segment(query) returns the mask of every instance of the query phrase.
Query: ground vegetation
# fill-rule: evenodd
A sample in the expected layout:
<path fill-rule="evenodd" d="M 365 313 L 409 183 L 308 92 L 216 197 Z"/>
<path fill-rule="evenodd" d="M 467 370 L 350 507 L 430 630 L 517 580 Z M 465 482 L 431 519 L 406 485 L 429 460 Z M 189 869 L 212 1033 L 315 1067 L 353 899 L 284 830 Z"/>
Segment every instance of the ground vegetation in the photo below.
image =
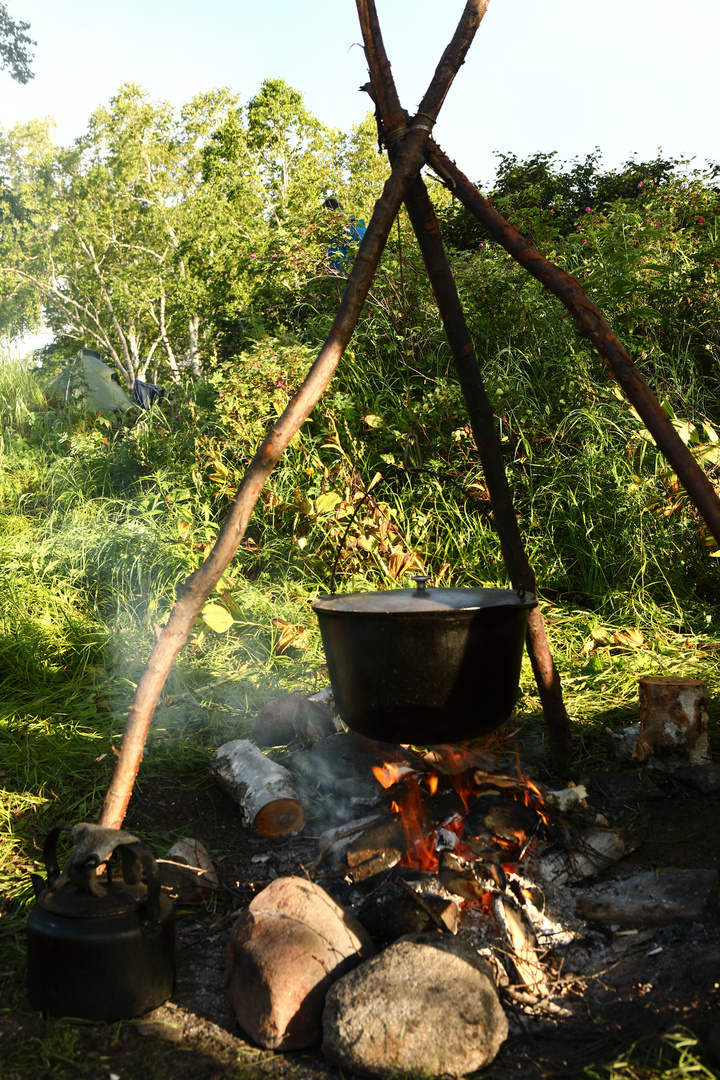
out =
<path fill-rule="evenodd" d="M 0 363 L 0 735 L 3 998 L 14 1011 L 26 1009 L 21 935 L 44 834 L 55 822 L 97 819 L 131 696 L 153 641 L 153 625 L 166 619 L 178 585 L 205 558 L 256 445 L 301 381 L 332 321 L 345 276 L 327 255 L 355 221 L 368 217 L 385 173 L 370 118 L 347 136 L 327 128 L 308 112 L 299 94 L 280 80 L 269 80 L 245 107 L 224 89 L 193 100 L 178 119 L 136 87 L 124 86 L 73 148 L 56 148 L 50 128 L 38 122 L 0 136 L 0 317 L 6 331 L 20 333 L 43 318 L 57 343 L 42 356 Z M 444 585 L 508 584 L 482 472 L 433 298 L 406 219 L 400 215 L 347 355 L 324 398 L 293 442 L 264 491 L 237 557 L 207 604 L 165 687 L 141 771 L 140 785 L 204 788 L 211 752 L 222 740 L 247 734 L 256 709 L 275 696 L 324 686 L 326 673 L 311 603 L 336 571 L 340 590 L 399 587 L 413 571 Z M 522 534 L 538 575 L 540 599 L 573 725 L 577 777 L 605 767 L 605 730 L 636 719 L 637 678 L 650 673 L 702 676 L 715 700 L 720 689 L 720 614 L 717 547 L 641 422 L 559 306 L 463 214 L 440 185 L 432 185 L 504 449 Z M 597 153 L 562 169 L 551 153 L 525 160 L 502 156 L 493 198 L 521 230 L 582 282 L 628 347 L 679 433 L 716 484 L 720 470 L 720 237 L 715 169 L 662 158 L 605 171 Z M 46 391 L 55 365 L 83 347 L 97 348 L 127 381 L 148 376 L 171 387 L 163 404 L 119 416 L 89 413 L 80 400 L 56 401 Z M 583 1076 L 665 1078 L 712 1074 L 701 1032 L 601 1064 L 589 1060 Z M 8 1076 L 39 1075 L 36 1065 L 73 1077 L 70 1046 L 96 1038 L 63 1022 L 36 1032 Z M 544 755 L 544 738 L 536 691 L 527 664 L 511 728 Z M 161 851 L 191 823 L 162 820 L 131 803 L 129 824 Z M 718 706 L 713 705 L 711 740 L 717 749 Z M 341 210 L 323 210 L 328 195 L 339 198 Z"/>

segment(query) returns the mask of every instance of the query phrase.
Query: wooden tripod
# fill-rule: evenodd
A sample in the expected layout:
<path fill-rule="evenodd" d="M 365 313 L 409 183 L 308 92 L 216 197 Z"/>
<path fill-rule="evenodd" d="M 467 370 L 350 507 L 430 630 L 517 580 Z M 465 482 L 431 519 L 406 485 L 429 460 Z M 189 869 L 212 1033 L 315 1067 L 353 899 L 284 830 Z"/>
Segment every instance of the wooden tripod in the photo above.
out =
<path fill-rule="evenodd" d="M 452 274 L 443 247 L 438 223 L 419 172 L 427 162 L 461 200 L 484 223 L 498 243 L 563 302 L 575 319 L 579 332 L 590 339 L 641 416 L 720 545 L 720 502 L 707 478 L 678 435 L 620 342 L 576 281 L 537 252 L 487 202 L 430 137 L 441 106 L 474 37 L 490 0 L 468 0 L 454 35 L 442 57 L 417 113 L 411 119 L 400 106 L 382 41 L 374 0 L 356 0 L 381 135 L 393 168 L 373 212 L 328 336 L 305 380 L 251 460 L 213 548 L 200 568 L 178 589 L 178 599 L 164 628 L 155 627 L 156 641 L 131 703 L 122 744 L 100 818 L 100 825 L 118 829 L 124 818 L 154 711 L 167 676 L 203 606 L 235 554 L 265 482 L 291 440 L 311 412 L 331 378 L 356 325 L 399 206 L 406 204 L 444 321 L 485 475 L 506 564 L 513 584 L 535 591 L 535 578 L 522 543 L 487 396 Z M 555 770 L 567 774 L 571 744 L 570 727 L 540 612 L 535 608 L 528 631 L 528 649 L 541 698 Z"/>

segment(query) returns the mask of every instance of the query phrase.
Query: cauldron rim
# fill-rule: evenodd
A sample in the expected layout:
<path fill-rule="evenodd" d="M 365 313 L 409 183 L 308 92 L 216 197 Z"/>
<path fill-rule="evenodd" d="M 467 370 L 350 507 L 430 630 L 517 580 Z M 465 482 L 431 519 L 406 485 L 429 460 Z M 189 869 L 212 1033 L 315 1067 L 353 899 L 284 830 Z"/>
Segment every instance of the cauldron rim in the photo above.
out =
<path fill-rule="evenodd" d="M 470 612 L 502 608 L 517 609 L 527 609 L 537 606 L 537 598 L 531 593 L 496 587 L 458 587 L 452 588 L 429 587 L 414 589 L 391 589 L 378 591 L 347 593 L 332 593 L 319 596 L 312 604 L 313 610 L 324 615 L 350 615 L 357 616 L 422 614 L 430 617 L 465 611 Z"/>

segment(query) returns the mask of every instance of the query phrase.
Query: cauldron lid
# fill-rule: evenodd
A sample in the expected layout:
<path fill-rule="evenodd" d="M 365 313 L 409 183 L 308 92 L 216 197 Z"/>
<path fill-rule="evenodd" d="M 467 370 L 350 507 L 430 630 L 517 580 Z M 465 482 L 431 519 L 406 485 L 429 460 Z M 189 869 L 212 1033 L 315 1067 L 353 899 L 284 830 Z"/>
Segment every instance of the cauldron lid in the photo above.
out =
<path fill-rule="evenodd" d="M 314 610 L 325 613 L 387 614 L 421 612 L 429 614 L 440 614 L 447 611 L 474 610 L 503 607 L 508 608 L 533 608 L 537 603 L 534 594 L 503 588 L 446 588 L 422 587 L 415 589 L 399 589 L 365 593 L 331 594 L 320 596 L 312 605 Z"/>

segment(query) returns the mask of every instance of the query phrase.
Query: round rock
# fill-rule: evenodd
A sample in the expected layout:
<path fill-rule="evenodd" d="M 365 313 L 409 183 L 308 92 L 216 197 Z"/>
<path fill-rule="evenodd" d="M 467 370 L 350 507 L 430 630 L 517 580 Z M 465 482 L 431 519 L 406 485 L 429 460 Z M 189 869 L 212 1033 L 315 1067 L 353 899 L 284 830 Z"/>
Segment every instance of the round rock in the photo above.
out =
<path fill-rule="evenodd" d="M 461 1077 L 492 1062 L 508 1033 L 508 1023 L 486 964 L 467 943 L 440 933 L 403 938 L 334 983 L 327 995 L 322 1019 L 323 1031 L 322 1052 L 328 1060 L 353 1073 L 374 1078 L 412 1071 L 427 1074 Z"/>

